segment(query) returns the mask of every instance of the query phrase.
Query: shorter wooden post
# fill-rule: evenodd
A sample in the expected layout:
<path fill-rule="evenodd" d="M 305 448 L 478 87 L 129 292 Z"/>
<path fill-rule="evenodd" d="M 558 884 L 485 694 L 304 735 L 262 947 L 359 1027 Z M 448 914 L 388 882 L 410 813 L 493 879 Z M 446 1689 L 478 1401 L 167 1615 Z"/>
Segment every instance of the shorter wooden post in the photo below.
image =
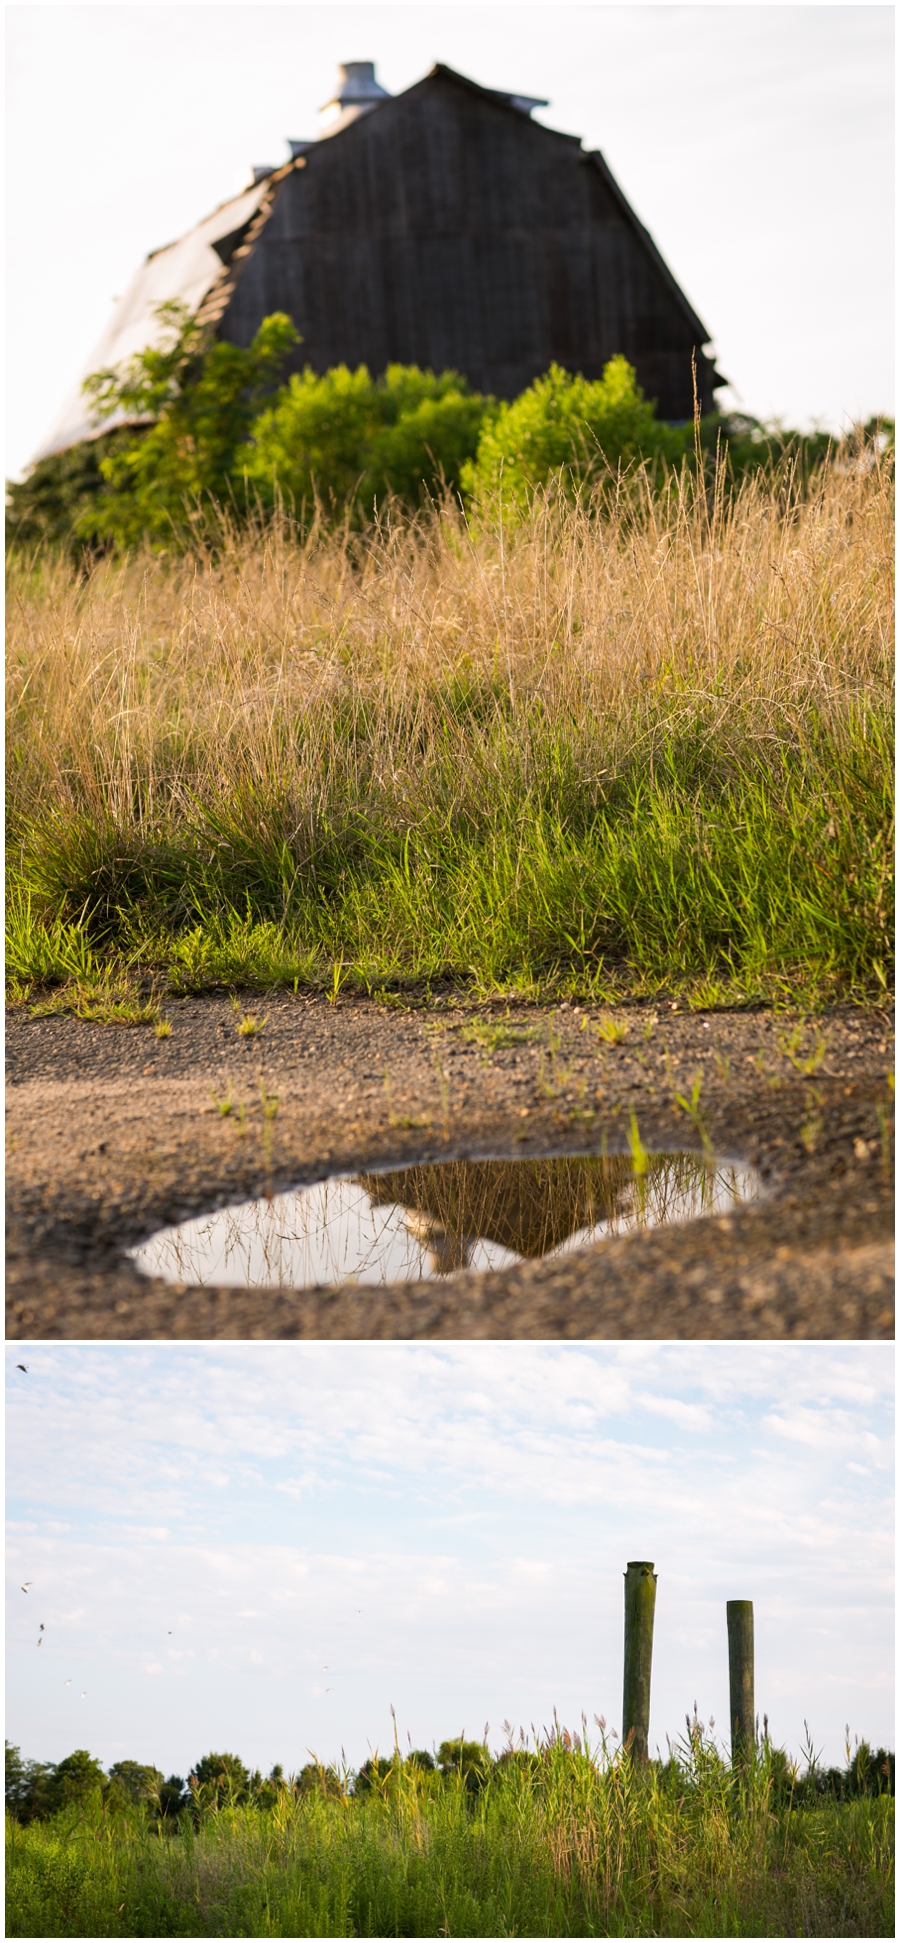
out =
<path fill-rule="evenodd" d="M 656 1578 L 652 1562 L 629 1562 L 625 1576 L 625 1628 L 622 1739 L 625 1743 L 633 1729 L 631 1752 L 636 1761 L 646 1762 L 648 1758 L 651 1672 L 656 1589 Z"/>
<path fill-rule="evenodd" d="M 726 1607 L 728 1638 L 732 1766 L 736 1767 L 743 1764 L 752 1753 L 755 1746 L 754 1655 L 753 1603 L 748 1600 L 729 1600 Z"/>

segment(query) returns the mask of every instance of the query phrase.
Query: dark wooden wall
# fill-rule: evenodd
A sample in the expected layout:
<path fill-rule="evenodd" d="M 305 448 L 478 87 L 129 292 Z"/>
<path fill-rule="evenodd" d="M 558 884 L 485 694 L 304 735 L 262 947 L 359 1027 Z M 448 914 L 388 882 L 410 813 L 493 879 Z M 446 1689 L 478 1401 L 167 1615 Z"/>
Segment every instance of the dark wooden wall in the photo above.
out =
<path fill-rule="evenodd" d="M 478 389 L 511 399 L 554 361 L 593 379 L 615 353 L 624 353 L 664 418 L 683 421 L 692 415 L 691 351 L 696 347 L 702 406 L 711 409 L 714 372 L 700 348 L 707 335 L 620 195 L 600 158 L 583 155 L 575 140 L 543 128 L 452 77 L 436 74 L 307 152 L 306 166 L 289 175 L 221 322 L 219 336 L 246 345 L 263 316 L 279 309 L 290 313 L 303 339 L 293 368 L 367 364 L 375 374 L 394 361 L 463 372 Z"/>

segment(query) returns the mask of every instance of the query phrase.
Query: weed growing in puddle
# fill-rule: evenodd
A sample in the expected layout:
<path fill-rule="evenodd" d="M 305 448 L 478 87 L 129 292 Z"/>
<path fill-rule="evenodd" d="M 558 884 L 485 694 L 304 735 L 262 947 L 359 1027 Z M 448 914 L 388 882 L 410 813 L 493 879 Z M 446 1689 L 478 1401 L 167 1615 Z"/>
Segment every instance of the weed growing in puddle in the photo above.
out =
<path fill-rule="evenodd" d="M 702 1086 L 702 1074 L 695 1073 L 689 1098 L 676 1089 L 673 1093 L 673 1099 L 676 1106 L 688 1116 L 700 1141 L 705 1153 L 711 1153 L 712 1146 L 703 1116 L 699 1105 Z"/>
<path fill-rule="evenodd" d="M 211 1088 L 210 1096 L 219 1114 L 223 1118 L 233 1117 L 236 1128 L 243 1131 L 246 1123 L 246 1107 L 244 1102 L 236 1102 L 232 1085 L 229 1081 L 227 1092 L 220 1098 Z"/>

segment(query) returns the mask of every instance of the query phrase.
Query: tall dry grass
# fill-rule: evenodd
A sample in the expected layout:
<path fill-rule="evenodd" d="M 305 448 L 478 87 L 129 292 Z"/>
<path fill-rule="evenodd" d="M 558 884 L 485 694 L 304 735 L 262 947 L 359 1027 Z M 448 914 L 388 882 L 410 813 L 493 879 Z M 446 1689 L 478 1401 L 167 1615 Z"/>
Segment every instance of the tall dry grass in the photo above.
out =
<path fill-rule="evenodd" d="M 107 559 L 83 579 L 59 558 L 13 563 L 9 603 L 8 690 L 9 806 L 13 877 L 33 921 L 79 923 L 96 946 L 129 943 L 165 959 L 172 940 L 194 935 L 194 972 L 229 928 L 268 926 L 271 967 L 290 944 L 309 966 L 341 960 L 363 978 L 457 974 L 511 982 L 568 962 L 583 980 L 616 966 L 639 980 L 790 977 L 801 966 L 861 987 L 886 977 L 890 848 L 884 779 L 889 758 L 892 619 L 892 478 L 879 460 L 821 471 L 801 494 L 786 475 L 750 478 L 733 494 L 673 481 L 659 494 L 641 474 L 576 505 L 543 493 L 519 525 L 485 519 L 474 529 L 451 503 L 412 523 L 387 514 L 368 535 L 221 530 L 215 550 L 192 557 Z M 795 930 L 786 881 L 797 870 Z"/>

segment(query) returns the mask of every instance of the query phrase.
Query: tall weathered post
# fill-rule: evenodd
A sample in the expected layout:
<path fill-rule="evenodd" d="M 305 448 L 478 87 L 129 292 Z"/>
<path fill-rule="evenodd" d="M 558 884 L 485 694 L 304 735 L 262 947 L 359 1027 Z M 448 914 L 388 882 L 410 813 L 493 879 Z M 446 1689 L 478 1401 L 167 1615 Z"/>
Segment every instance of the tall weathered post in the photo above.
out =
<path fill-rule="evenodd" d="M 656 1578 L 652 1562 L 629 1562 L 625 1575 L 625 1623 L 622 1739 L 624 1743 L 633 1729 L 631 1749 L 634 1759 L 645 1762 L 648 1758 L 651 1669 L 656 1590 Z"/>
<path fill-rule="evenodd" d="M 753 1603 L 748 1600 L 731 1600 L 726 1605 L 728 1639 L 732 1764 L 735 1768 L 747 1760 L 755 1745 L 754 1652 Z"/>

